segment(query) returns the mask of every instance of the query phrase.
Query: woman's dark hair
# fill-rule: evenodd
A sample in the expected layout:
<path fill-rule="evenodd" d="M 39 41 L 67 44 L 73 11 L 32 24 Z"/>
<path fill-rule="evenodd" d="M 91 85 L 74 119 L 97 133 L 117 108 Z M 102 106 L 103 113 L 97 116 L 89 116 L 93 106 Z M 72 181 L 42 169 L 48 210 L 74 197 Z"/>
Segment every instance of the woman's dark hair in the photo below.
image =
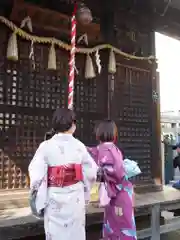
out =
<path fill-rule="evenodd" d="M 113 142 L 117 140 L 118 130 L 117 132 L 117 127 L 114 121 L 109 120 L 105 120 L 101 122 L 96 126 L 96 131 L 95 129 L 96 134 L 96 138 L 98 141 L 105 142 Z"/>
<path fill-rule="evenodd" d="M 56 132 L 65 132 L 69 130 L 72 126 L 72 124 L 76 122 L 75 115 L 73 111 L 69 109 L 65 108 L 57 108 L 53 115 L 52 122 L 52 127 L 55 133 Z"/>

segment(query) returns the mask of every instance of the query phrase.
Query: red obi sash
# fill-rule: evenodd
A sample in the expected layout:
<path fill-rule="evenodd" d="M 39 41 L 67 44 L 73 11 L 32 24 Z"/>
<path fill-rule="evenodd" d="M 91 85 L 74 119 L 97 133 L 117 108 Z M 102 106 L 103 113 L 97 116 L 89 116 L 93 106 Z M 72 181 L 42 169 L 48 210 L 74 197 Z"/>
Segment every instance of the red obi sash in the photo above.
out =
<path fill-rule="evenodd" d="M 48 167 L 48 187 L 64 187 L 72 185 L 77 183 L 81 181 L 83 181 L 82 166 L 81 164 L 68 164 L 70 165 L 65 165 Z"/>

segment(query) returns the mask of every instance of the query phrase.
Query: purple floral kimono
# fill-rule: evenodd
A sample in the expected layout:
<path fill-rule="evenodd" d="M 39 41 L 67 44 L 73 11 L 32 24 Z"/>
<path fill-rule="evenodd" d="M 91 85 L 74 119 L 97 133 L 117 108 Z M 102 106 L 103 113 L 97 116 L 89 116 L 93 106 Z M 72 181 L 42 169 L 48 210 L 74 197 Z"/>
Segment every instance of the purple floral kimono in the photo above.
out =
<path fill-rule="evenodd" d="M 136 229 L 134 216 L 133 203 L 133 187 L 131 183 L 128 179 L 125 172 L 123 162 L 123 158 L 121 153 L 119 149 L 113 143 L 109 142 L 110 143 L 103 143 L 94 148 L 87 148 L 96 162 L 103 170 L 104 174 L 103 177 L 106 184 L 107 188 L 108 197 L 111 199 L 109 204 L 105 208 L 103 228 L 103 240 L 133 240 L 137 239 L 136 234 Z M 112 167 L 107 169 L 107 166 Z"/>

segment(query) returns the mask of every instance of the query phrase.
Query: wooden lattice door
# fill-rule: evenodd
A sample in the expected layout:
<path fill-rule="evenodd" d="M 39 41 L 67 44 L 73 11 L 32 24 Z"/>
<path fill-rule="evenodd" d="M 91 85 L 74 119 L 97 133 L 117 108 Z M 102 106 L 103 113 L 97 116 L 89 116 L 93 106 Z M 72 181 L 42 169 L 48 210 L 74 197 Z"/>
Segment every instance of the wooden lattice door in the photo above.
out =
<path fill-rule="evenodd" d="M 96 122 L 103 119 L 107 117 L 107 74 L 105 79 L 104 75 L 106 74 L 106 67 L 103 66 L 101 75 L 97 74 L 96 78 L 92 79 L 84 79 L 84 72 L 85 56 L 77 57 L 77 68 L 79 69 L 79 73 L 76 78 L 75 91 L 75 111 L 77 115 L 77 131 L 76 136 L 86 144 L 89 145 L 93 145 L 96 143 L 94 131 L 94 127 Z M 102 59 L 104 57 L 102 54 Z"/>
<path fill-rule="evenodd" d="M 143 173 L 135 179 L 136 184 L 148 184 L 153 183 L 152 172 L 152 138 L 151 134 L 152 130 L 152 122 L 151 118 L 152 110 L 152 79 L 151 68 L 147 68 L 134 66 L 130 61 L 125 61 L 121 59 L 117 64 L 117 72 L 115 78 L 114 95 L 112 99 L 111 107 L 111 111 L 112 117 L 116 122 L 118 127 L 119 133 L 119 142 L 124 150 L 125 156 L 138 162 Z"/>
<path fill-rule="evenodd" d="M 43 139 L 45 132 L 51 128 L 51 119 L 53 111 L 58 107 L 67 106 L 68 72 L 68 66 L 69 52 L 60 49 L 56 49 L 57 61 L 57 71 L 51 72 L 47 70 L 48 57 L 48 53 L 50 46 L 39 44 L 34 44 L 35 58 L 35 70 L 32 69 L 32 65 L 29 60 L 30 42 L 24 41 L 18 38 L 19 56 L 19 61 L 14 63 L 7 60 L 6 57 L 7 41 L 9 37 L 9 31 L 1 25 L 1 37 L 0 42 L 1 46 L 0 53 L 0 140 L 0 189 L 22 188 L 27 187 L 28 184 L 26 179 L 28 166 L 38 145 Z M 104 93 L 100 94 L 104 85 L 101 86 L 101 76 L 91 80 L 84 80 L 84 67 L 85 59 L 83 55 L 79 55 L 76 59 L 77 66 L 79 73 L 76 79 L 75 92 L 75 109 L 77 116 L 77 137 L 88 145 L 94 143 L 93 129 L 95 121 L 105 117 L 105 108 L 106 104 Z"/>
<path fill-rule="evenodd" d="M 29 58 L 30 43 L 20 39 L 18 40 L 19 54 L 19 61 L 15 63 L 6 60 L 6 53 L 5 53 L 7 41 L 9 34 L 6 29 L 1 28 L 1 43 L 5 45 L 0 55 L 1 60 L 0 77 L 0 128 L 1 132 L 0 167 L 0 188 L 24 188 L 27 184 L 26 177 L 28 165 L 37 147 L 42 140 L 45 132 L 50 128 L 52 113 L 55 108 L 66 105 L 67 99 L 67 69 L 68 53 L 57 49 L 57 62 L 58 70 L 54 73 L 47 71 L 47 60 L 49 46 L 36 44 L 34 50 L 35 50 L 36 66 L 35 70 L 33 70 Z"/>

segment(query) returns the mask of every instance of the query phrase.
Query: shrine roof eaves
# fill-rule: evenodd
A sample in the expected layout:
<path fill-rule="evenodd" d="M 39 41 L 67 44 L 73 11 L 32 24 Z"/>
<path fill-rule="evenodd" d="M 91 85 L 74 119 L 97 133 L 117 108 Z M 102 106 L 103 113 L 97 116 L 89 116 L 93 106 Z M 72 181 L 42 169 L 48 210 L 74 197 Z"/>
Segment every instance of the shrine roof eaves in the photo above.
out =
<path fill-rule="evenodd" d="M 180 10 L 180 1 L 178 0 L 164 0 L 165 3 L 169 4 L 169 6 Z"/>

